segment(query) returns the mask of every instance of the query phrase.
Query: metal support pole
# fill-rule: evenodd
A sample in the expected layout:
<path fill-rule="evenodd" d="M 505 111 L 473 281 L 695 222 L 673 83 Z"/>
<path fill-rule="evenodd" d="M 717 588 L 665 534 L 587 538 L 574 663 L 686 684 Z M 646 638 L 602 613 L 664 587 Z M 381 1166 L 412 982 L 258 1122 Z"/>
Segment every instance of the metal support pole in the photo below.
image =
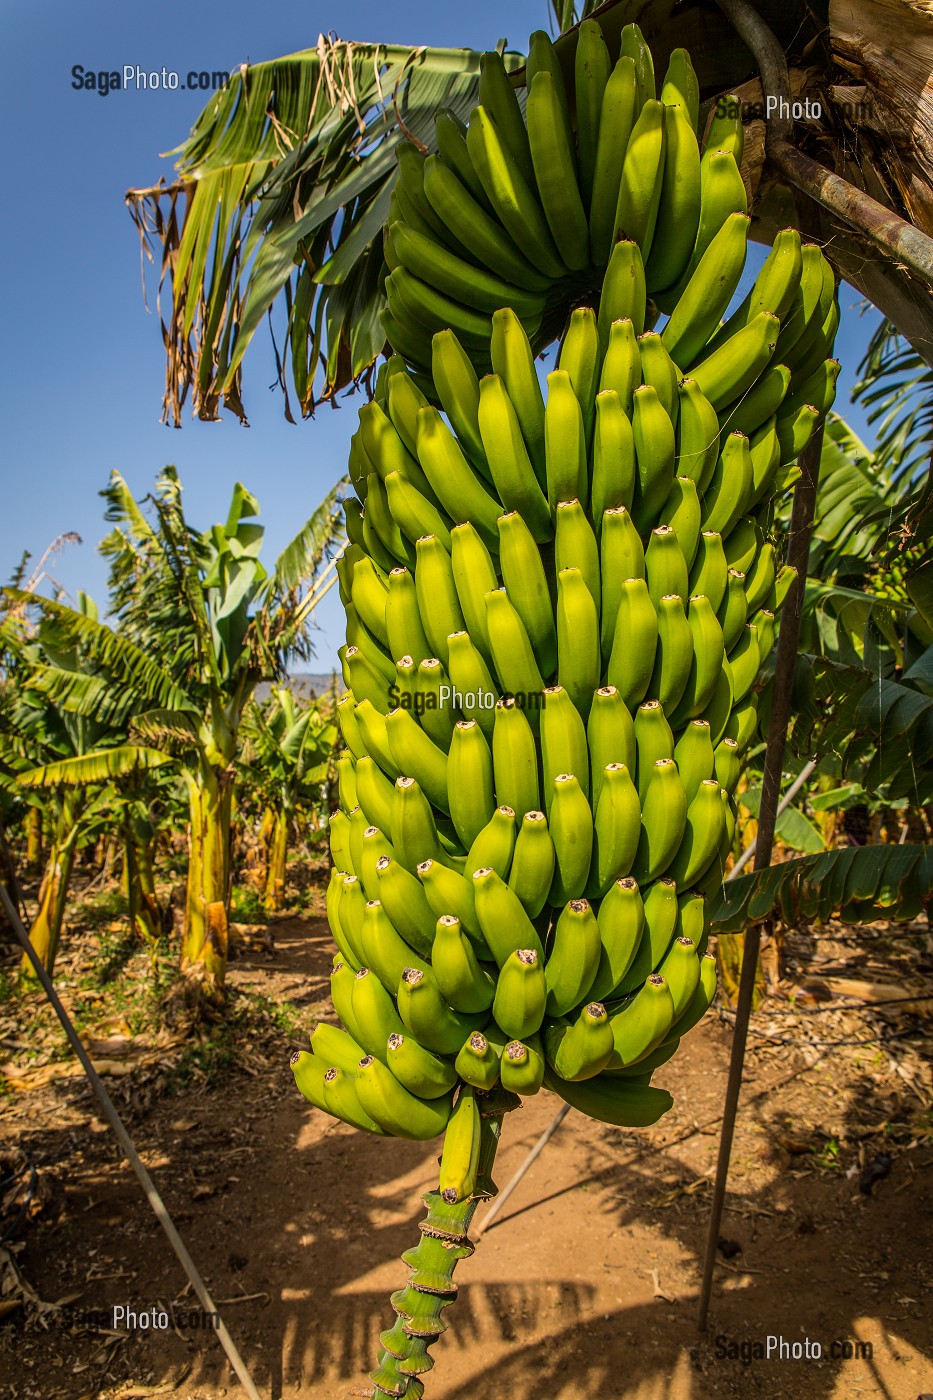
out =
<path fill-rule="evenodd" d="M 216 1319 L 217 1336 L 249 1400 L 262 1399 L 206 1285 L 189 1254 L 147 1170 L 138 1155 L 110 1096 L 94 1067 L 42 963 L 31 944 L 25 929 L 5 887 L 0 882 L 0 900 L 44 990 L 123 1150 L 156 1216 L 206 1313 Z"/>
<path fill-rule="evenodd" d="M 498 1196 L 474 1232 L 474 1237 L 478 1239 L 492 1223 L 514 1190 L 540 1154 L 569 1111 L 571 1105 L 564 1103 L 559 1110 L 550 1124 L 524 1159 L 504 1190 Z"/>
<path fill-rule="evenodd" d="M 797 569 L 797 576 L 785 602 L 777 645 L 771 714 L 763 776 L 755 865 L 756 871 L 770 866 L 789 721 L 823 437 L 822 424 L 798 460 L 802 473 L 795 489 L 786 562 Z M 707 1324 L 712 1282 L 728 1176 L 760 946 L 760 929 L 756 924 L 745 932 L 738 999 L 716 1172 L 698 1309 L 698 1329 L 704 1331 Z"/>

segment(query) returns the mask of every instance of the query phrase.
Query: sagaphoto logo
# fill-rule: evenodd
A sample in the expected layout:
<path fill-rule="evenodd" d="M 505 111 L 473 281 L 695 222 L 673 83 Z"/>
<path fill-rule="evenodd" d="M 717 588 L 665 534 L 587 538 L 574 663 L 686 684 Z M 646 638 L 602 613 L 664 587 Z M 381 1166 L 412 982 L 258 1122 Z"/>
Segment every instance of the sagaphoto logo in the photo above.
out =
<path fill-rule="evenodd" d="M 93 69 L 77 63 L 71 67 L 71 87 L 77 91 L 93 92 L 102 97 L 118 91 L 197 91 L 202 92 L 215 91 L 226 88 L 232 74 L 227 70 L 189 70 L 184 74 L 162 67 L 158 69 L 145 69 L 136 64 L 124 64 L 121 69 Z"/>

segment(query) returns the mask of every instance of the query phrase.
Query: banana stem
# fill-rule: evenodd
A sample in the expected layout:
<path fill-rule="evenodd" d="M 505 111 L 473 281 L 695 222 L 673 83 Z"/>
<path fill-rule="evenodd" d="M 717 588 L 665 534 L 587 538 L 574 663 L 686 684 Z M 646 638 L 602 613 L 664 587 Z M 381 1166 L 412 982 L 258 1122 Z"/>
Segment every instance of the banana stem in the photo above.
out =
<path fill-rule="evenodd" d="M 406 1286 L 391 1295 L 390 1301 L 397 1315 L 395 1324 L 380 1335 L 382 1349 L 376 1369 L 370 1373 L 373 1400 L 389 1395 L 394 1400 L 419 1400 L 425 1388 L 421 1377 L 435 1365 L 428 1349 L 446 1328 L 441 1312 L 455 1300 L 457 1288 L 452 1276 L 458 1261 L 474 1253 L 467 1231 L 480 1199 L 497 1194 L 491 1175 L 504 1114 L 520 1105 L 520 1099 L 500 1088 L 481 1096 L 482 1134 L 476 1192 L 471 1198 L 451 1205 L 435 1190 L 421 1197 L 428 1211 L 420 1226 L 420 1241 L 401 1257 L 411 1270 Z"/>

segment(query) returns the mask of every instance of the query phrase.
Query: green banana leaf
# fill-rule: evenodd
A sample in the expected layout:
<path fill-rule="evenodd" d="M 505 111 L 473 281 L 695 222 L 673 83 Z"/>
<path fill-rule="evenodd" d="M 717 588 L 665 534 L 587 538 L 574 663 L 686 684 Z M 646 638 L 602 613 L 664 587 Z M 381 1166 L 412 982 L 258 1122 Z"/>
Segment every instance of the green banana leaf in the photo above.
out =
<path fill-rule="evenodd" d="M 871 922 L 879 919 L 913 920 L 933 902 L 933 849 L 927 846 L 907 844 L 853 847 L 800 858 L 740 877 L 724 886 L 710 913 L 715 934 L 743 932 L 748 925 L 777 915 L 787 924 L 839 917 L 848 923 Z"/>

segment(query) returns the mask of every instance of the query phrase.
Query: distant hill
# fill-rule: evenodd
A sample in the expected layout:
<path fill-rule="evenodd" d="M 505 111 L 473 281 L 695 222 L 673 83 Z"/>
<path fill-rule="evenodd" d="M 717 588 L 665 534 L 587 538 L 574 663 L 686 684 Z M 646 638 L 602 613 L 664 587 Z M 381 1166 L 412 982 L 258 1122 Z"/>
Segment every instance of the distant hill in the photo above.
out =
<path fill-rule="evenodd" d="M 298 695 L 304 697 L 315 696 L 319 697 L 327 693 L 333 685 L 333 673 L 321 674 L 302 673 L 289 676 L 285 684 Z M 267 699 L 272 687 L 268 682 L 256 686 L 255 698 L 261 702 Z M 342 678 L 338 670 L 337 675 L 337 689 L 339 695 L 344 689 Z"/>

